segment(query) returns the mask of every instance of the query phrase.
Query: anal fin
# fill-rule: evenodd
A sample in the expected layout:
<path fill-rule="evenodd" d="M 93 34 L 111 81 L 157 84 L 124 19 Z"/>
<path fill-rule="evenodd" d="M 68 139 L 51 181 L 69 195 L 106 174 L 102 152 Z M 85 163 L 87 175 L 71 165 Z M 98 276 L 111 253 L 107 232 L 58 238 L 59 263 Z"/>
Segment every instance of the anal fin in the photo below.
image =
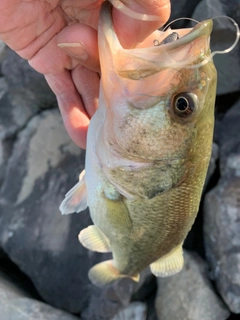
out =
<path fill-rule="evenodd" d="M 65 195 L 65 199 L 62 202 L 59 208 L 62 214 L 68 214 L 85 210 L 87 207 L 87 193 L 84 175 L 85 173 L 85 169 L 80 175 L 80 181 Z"/>
<path fill-rule="evenodd" d="M 78 238 L 82 245 L 88 249 L 93 251 L 105 253 L 103 252 L 111 252 L 111 250 L 110 243 L 108 239 L 101 231 L 97 226 L 92 225 L 80 231 Z"/>
<path fill-rule="evenodd" d="M 95 285 L 99 287 L 104 287 L 104 286 L 122 278 L 131 278 L 133 281 L 138 282 L 140 278 L 139 274 L 132 276 L 121 274 L 118 269 L 114 267 L 113 262 L 113 260 L 109 260 L 97 264 L 90 269 L 88 275 L 91 282 Z"/>
<path fill-rule="evenodd" d="M 155 276 L 160 277 L 165 277 L 173 275 L 181 271 L 183 267 L 184 262 L 182 246 L 182 242 L 180 245 L 175 248 L 169 253 L 153 263 L 150 266 L 151 271 Z"/>

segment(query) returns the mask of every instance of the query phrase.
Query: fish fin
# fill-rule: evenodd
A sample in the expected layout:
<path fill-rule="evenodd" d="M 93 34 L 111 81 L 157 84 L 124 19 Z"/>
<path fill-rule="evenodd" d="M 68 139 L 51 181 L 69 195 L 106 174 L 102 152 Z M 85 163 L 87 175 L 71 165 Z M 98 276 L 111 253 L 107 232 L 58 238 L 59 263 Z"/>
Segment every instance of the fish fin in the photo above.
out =
<path fill-rule="evenodd" d="M 93 251 L 105 253 L 103 252 L 111 252 L 111 249 L 109 240 L 97 226 L 91 225 L 84 229 L 80 232 L 78 238 L 82 245 L 86 248 Z"/>
<path fill-rule="evenodd" d="M 97 264 L 90 269 L 88 275 L 91 282 L 95 285 L 99 287 L 102 287 L 113 282 L 122 278 L 131 278 L 133 281 L 138 282 L 140 278 L 139 274 L 132 276 L 121 274 L 118 269 L 114 267 L 113 262 L 113 260 L 109 260 Z"/>
<path fill-rule="evenodd" d="M 181 271 L 183 267 L 184 262 L 182 246 L 182 242 L 180 245 L 175 248 L 169 253 L 163 257 L 151 264 L 150 267 L 151 271 L 155 276 L 160 277 L 165 277 L 173 275 Z"/>
<path fill-rule="evenodd" d="M 128 209 L 122 199 L 118 200 L 112 200 L 108 199 L 104 194 L 104 198 L 105 205 L 107 209 L 104 217 L 106 222 L 107 220 L 108 224 L 109 229 L 119 230 L 117 231 L 122 234 L 127 234 L 132 231 L 132 223 Z"/>
<path fill-rule="evenodd" d="M 79 175 L 79 181 L 83 180 L 84 179 L 85 181 L 85 168 Z"/>
<path fill-rule="evenodd" d="M 85 210 L 87 207 L 87 193 L 84 174 L 85 174 L 85 169 L 80 175 L 80 181 L 71 189 L 69 191 L 65 196 L 65 198 L 62 202 L 59 208 L 62 214 L 68 214 Z"/>

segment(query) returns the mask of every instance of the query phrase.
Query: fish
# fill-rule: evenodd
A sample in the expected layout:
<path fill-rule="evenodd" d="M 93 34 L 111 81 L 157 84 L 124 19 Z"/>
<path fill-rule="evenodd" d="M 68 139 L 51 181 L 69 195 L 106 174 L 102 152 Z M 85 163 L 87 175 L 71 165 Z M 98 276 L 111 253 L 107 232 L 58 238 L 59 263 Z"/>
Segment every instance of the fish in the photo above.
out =
<path fill-rule="evenodd" d="M 85 248 L 98 252 L 112 252 L 112 259 L 98 263 L 90 269 L 88 275 L 92 283 L 101 288 L 119 279 L 126 277 L 139 282 L 141 272 L 150 266 L 151 273 L 158 277 L 165 277 L 173 275 L 181 271 L 184 261 L 182 246 L 185 238 L 192 226 L 198 211 L 203 187 L 211 155 L 214 123 L 214 109 L 216 93 L 217 73 L 210 55 L 209 41 L 212 28 L 212 19 L 198 23 L 194 28 L 174 30 L 156 31 L 142 43 L 131 49 L 122 48 L 114 28 L 111 14 L 112 8 L 108 2 L 104 2 L 100 12 L 98 31 L 98 37 L 101 72 L 99 106 L 92 118 L 88 130 L 85 169 L 80 175 L 79 181 L 66 195 L 60 207 L 62 214 L 79 212 L 89 207 L 91 217 L 93 224 L 82 230 L 79 235 L 79 240 Z M 157 38 L 158 45 L 153 44 Z"/>

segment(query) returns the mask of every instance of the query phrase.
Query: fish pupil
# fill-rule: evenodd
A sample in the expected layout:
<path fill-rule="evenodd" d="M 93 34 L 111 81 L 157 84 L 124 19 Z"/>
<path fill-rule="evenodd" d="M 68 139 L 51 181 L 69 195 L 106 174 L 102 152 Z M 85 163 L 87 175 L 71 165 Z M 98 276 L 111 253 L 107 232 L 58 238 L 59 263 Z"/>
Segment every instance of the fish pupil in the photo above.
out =
<path fill-rule="evenodd" d="M 186 111 L 189 107 L 189 103 L 187 99 L 183 97 L 179 97 L 181 98 L 178 98 L 176 103 L 176 107 L 178 111 L 182 112 Z"/>
<path fill-rule="evenodd" d="M 196 116 L 197 112 L 199 103 L 198 101 L 198 97 L 195 93 L 191 92 L 181 92 L 174 96 L 172 102 L 170 111 L 172 115 L 176 120 L 176 115 L 179 120 L 182 119 L 186 119 L 195 114 Z"/>

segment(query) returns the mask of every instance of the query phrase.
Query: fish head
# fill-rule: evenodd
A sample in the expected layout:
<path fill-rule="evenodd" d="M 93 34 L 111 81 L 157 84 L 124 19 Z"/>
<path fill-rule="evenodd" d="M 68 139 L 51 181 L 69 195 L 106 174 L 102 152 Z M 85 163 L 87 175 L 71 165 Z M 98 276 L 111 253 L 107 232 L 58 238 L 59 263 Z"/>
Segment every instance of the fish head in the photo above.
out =
<path fill-rule="evenodd" d="M 154 46 L 154 39 L 158 39 L 159 44 L 173 31 L 169 30 L 165 32 L 156 31 L 143 42 L 133 49 L 126 49 L 122 47 L 115 32 L 111 15 L 111 6 L 106 2 L 100 14 L 99 33 L 99 47 L 101 66 L 101 86 L 102 104 L 105 109 L 104 136 L 105 145 L 120 157 L 138 161 L 168 161 L 176 158 L 180 163 L 186 159 L 192 162 L 198 162 L 202 156 L 209 158 L 211 150 L 215 96 L 216 92 L 216 70 L 210 55 L 210 36 L 212 28 L 212 20 L 207 20 L 197 24 L 193 29 L 174 30 L 179 34 L 180 38 L 175 41 Z"/>

